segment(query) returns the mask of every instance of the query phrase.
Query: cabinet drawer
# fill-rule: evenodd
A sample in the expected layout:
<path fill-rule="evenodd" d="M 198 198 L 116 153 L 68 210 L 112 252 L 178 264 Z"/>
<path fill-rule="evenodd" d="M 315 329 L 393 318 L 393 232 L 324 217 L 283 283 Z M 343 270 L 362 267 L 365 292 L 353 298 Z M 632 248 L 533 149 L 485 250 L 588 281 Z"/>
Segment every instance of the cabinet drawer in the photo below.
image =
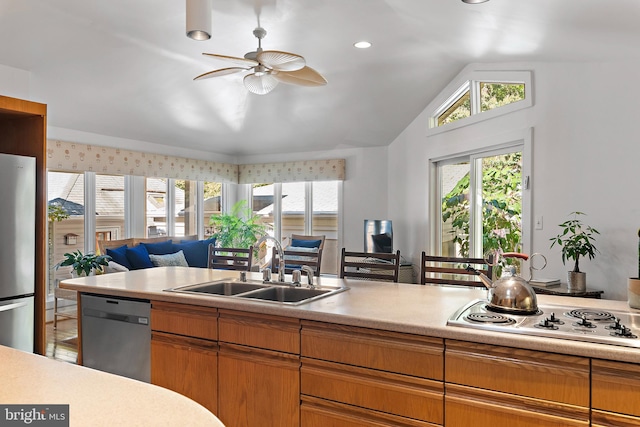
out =
<path fill-rule="evenodd" d="M 443 355 L 444 351 L 443 340 L 413 335 L 330 324 L 303 321 L 301 336 L 301 355 L 307 357 L 409 375 L 438 380 L 443 380 Z"/>
<path fill-rule="evenodd" d="M 589 408 L 563 404 L 519 396 L 515 396 L 497 392 L 447 384 L 445 400 L 445 417 L 447 425 L 458 426 L 491 427 L 499 426 L 520 427 L 568 427 L 589 426 Z"/>
<path fill-rule="evenodd" d="M 301 427 L 436 427 L 439 425 L 413 419 L 406 418 L 371 410 L 329 401 L 308 396 L 302 396 L 301 413 Z"/>
<path fill-rule="evenodd" d="M 592 359 L 592 408 L 597 409 L 631 415 L 640 417 L 640 366 L 633 364 Z"/>
<path fill-rule="evenodd" d="M 602 411 L 594 409 L 592 412 L 592 427 L 640 427 L 640 417 L 631 416 Z"/>
<path fill-rule="evenodd" d="M 391 373 L 305 358 L 302 358 L 301 377 L 301 394 L 317 397 L 360 407 L 439 424 L 443 423 L 443 391 L 444 387 L 441 382 Z"/>
<path fill-rule="evenodd" d="M 590 401 L 589 391 L 590 359 L 543 352 L 448 340 L 445 343 L 445 382 L 465 385 L 512 394 L 580 406 L 589 407 Z"/>
<path fill-rule="evenodd" d="M 219 310 L 219 341 L 244 345 L 295 354 L 300 354 L 300 319 L 225 310 Z"/>
<path fill-rule="evenodd" d="M 218 336 L 217 329 L 217 320 L 218 314 L 217 309 L 184 304 L 160 302 L 153 301 L 151 311 L 151 330 L 211 340 L 217 340 Z"/>

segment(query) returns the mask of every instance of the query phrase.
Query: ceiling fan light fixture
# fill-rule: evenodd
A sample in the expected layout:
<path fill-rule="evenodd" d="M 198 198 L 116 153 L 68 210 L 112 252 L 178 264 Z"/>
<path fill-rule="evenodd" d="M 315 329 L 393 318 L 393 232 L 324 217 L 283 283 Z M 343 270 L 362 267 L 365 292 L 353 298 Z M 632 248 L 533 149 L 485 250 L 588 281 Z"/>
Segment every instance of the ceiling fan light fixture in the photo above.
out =
<path fill-rule="evenodd" d="M 212 13 L 212 0 L 186 0 L 186 36 L 194 40 L 203 41 L 211 39 Z"/>
<path fill-rule="evenodd" d="M 244 77 L 243 82 L 246 89 L 255 94 L 262 95 L 267 94 L 273 90 L 278 84 L 278 80 L 272 75 L 268 72 L 261 72 L 261 74 L 257 73 L 250 73 Z"/>
<path fill-rule="evenodd" d="M 490 0 L 462 0 L 463 3 L 470 4 L 479 4 L 484 3 Z"/>

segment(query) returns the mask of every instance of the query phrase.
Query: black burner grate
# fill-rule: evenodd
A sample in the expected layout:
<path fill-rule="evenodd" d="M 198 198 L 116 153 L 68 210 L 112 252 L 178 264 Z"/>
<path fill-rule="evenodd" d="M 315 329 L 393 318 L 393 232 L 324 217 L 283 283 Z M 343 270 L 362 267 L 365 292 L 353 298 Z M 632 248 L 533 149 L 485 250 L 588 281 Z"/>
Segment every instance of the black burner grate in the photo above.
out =
<path fill-rule="evenodd" d="M 494 313 L 471 313 L 464 317 L 464 319 L 471 322 L 493 324 L 508 325 L 516 323 L 514 319 L 508 317 L 500 314 Z"/>
<path fill-rule="evenodd" d="M 575 309 L 565 313 L 567 316 L 572 317 L 579 319 L 585 318 L 588 321 L 605 322 L 610 321 L 614 321 L 615 317 L 610 313 L 605 311 L 601 311 L 590 309 Z"/>

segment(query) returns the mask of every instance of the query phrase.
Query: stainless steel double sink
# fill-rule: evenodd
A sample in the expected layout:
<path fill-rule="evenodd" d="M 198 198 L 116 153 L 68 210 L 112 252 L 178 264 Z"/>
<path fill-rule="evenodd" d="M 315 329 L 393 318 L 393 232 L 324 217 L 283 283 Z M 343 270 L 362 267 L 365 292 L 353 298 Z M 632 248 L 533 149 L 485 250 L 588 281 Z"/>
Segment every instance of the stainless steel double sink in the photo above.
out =
<path fill-rule="evenodd" d="M 287 305 L 299 305 L 323 298 L 348 290 L 348 287 L 338 287 L 324 286 L 311 288 L 305 287 L 296 287 L 283 283 L 267 283 L 252 281 L 244 282 L 232 279 L 221 279 L 221 280 L 192 285 L 188 285 L 167 289 L 165 291 L 192 294 L 204 294 L 257 300 Z"/>

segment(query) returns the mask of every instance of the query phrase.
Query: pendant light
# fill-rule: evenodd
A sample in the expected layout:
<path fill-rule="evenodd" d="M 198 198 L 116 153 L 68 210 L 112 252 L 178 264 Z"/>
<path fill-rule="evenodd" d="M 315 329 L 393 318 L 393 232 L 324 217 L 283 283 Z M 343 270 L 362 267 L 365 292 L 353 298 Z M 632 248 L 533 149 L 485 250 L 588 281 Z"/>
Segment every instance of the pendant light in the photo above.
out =
<path fill-rule="evenodd" d="M 212 0 L 186 0 L 186 34 L 189 38 L 200 41 L 211 39 L 212 4 Z"/>

